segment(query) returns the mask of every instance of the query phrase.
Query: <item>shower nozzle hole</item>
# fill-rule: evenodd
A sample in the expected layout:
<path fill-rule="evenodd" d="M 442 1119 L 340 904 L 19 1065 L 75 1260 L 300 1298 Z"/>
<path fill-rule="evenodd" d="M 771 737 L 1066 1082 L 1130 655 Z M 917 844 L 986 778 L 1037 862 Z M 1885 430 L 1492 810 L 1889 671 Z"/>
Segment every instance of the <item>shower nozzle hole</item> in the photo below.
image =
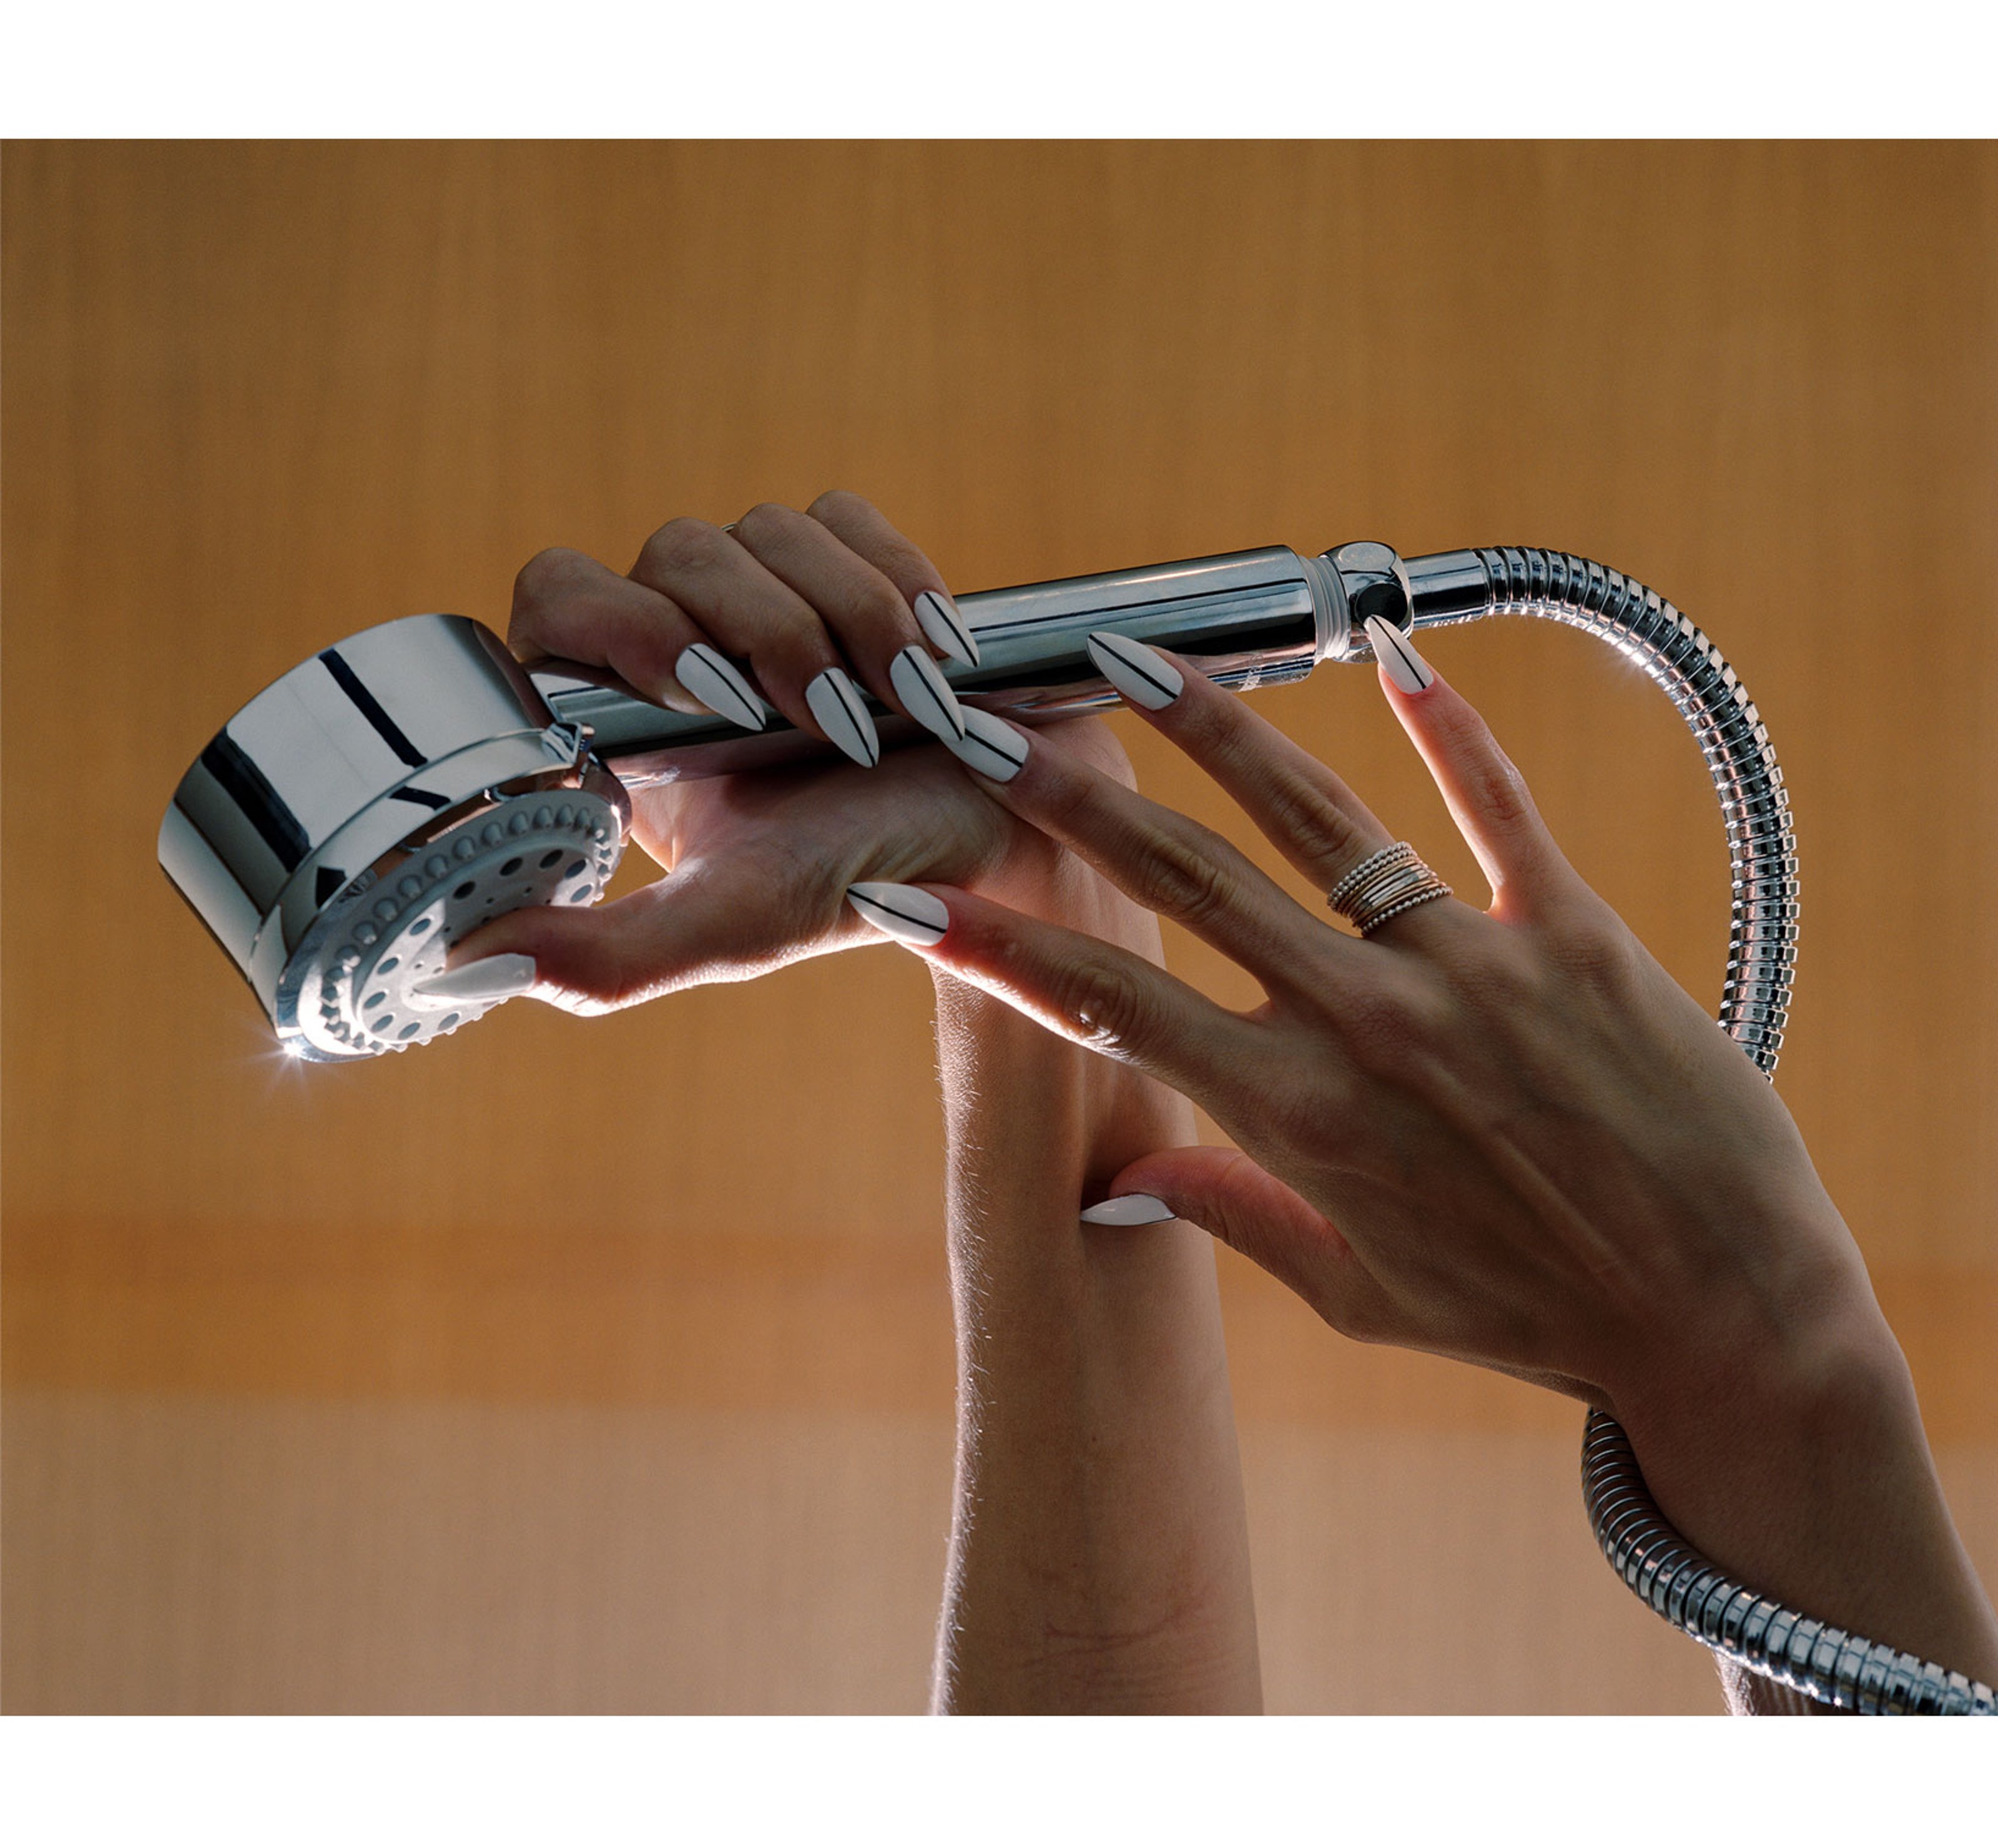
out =
<path fill-rule="evenodd" d="M 447 1014 L 438 1024 L 438 1031 L 449 1031 L 458 1024 L 461 1017 L 457 1013 Z"/>
<path fill-rule="evenodd" d="M 383 1016 L 375 1022 L 370 1030 L 378 1035 L 386 1033 L 394 1024 L 394 1017 L 392 1014 Z"/>
<path fill-rule="evenodd" d="M 576 889 L 570 895 L 572 903 L 581 903 L 587 901 L 591 896 L 593 888 L 591 885 L 586 884 Z"/>
<path fill-rule="evenodd" d="M 410 933 L 413 936 L 420 934 L 430 929 L 432 921 L 430 918 L 427 917 L 417 919 L 410 927 Z"/>
<path fill-rule="evenodd" d="M 422 1024 L 419 1021 L 413 1021 L 403 1028 L 397 1036 L 399 1039 L 407 1041 L 420 1031 Z"/>
<path fill-rule="evenodd" d="M 572 877 L 585 870 L 587 862 L 583 858 L 576 858 L 565 869 L 562 876 L 565 879 Z"/>
<path fill-rule="evenodd" d="M 538 862 L 539 868 L 544 871 L 555 865 L 562 858 L 562 849 L 557 848 L 550 851 L 541 856 Z"/>
<path fill-rule="evenodd" d="M 451 895 L 454 900 L 462 901 L 469 898 L 476 889 L 476 880 L 466 880 L 456 887 Z"/>
<path fill-rule="evenodd" d="M 379 990 L 368 997 L 363 1003 L 364 1009 L 371 1010 L 382 1004 L 387 999 L 386 990 Z"/>
<path fill-rule="evenodd" d="M 520 858 L 517 856 L 510 858 L 503 864 L 500 869 L 500 876 L 503 878 L 510 878 L 519 870 L 523 862 Z"/>
<path fill-rule="evenodd" d="M 393 955 L 383 959 L 377 966 L 377 973 L 388 974 L 399 966 L 399 959 Z"/>

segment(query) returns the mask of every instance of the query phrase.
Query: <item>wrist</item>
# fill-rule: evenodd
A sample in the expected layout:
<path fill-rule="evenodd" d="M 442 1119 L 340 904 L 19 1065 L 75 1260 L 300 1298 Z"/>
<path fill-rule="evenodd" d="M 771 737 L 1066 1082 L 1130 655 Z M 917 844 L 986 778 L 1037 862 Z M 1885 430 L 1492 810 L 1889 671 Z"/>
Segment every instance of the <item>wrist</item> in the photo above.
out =
<path fill-rule="evenodd" d="M 1870 1639 L 1987 1679 L 1998 1670 L 1998 1624 L 1951 1522 L 1931 1456 L 1906 1361 L 1868 1290 L 1827 1302 L 1761 1349 L 1696 1369 L 1680 1390 L 1640 1395 L 1616 1408 L 1652 1496 L 1667 1521 L 1699 1553 L 1761 1594 Z"/>
<path fill-rule="evenodd" d="M 1727 1479 L 1770 1455 L 1834 1467 L 1879 1444 L 1920 1441 L 1920 1418 L 1905 1358 L 1868 1290 L 1814 1306 L 1810 1312 L 1716 1330 L 1671 1369 L 1656 1368 L 1641 1385 L 1619 1390 L 1615 1408 L 1646 1471 L 1691 1496 L 1696 1480 Z"/>

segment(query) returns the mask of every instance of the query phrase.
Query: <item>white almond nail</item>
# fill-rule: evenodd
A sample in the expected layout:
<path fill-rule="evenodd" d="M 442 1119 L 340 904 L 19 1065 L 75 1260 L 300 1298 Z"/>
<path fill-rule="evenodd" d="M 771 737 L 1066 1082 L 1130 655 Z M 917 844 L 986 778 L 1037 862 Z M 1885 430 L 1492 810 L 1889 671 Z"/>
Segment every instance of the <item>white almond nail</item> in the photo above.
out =
<path fill-rule="evenodd" d="M 1160 710 L 1177 699 L 1184 687 L 1182 675 L 1153 649 L 1128 637 L 1111 631 L 1096 631 L 1088 635 L 1087 646 L 1091 662 L 1127 702 L 1147 710 Z"/>
<path fill-rule="evenodd" d="M 934 646 L 967 666 L 978 666 L 981 655 L 977 642 L 947 593 L 927 589 L 918 593 L 912 606 L 919 626 Z"/>
<path fill-rule="evenodd" d="M 968 767 L 994 782 L 1009 782 L 1024 765 L 1028 754 L 1028 741 L 1021 732 L 990 713 L 975 707 L 963 707 L 967 734 L 961 741 L 946 737 L 942 742 Z"/>
<path fill-rule="evenodd" d="M 837 667 L 824 669 L 807 686 L 805 696 L 807 706 L 820 727 L 844 754 L 862 767 L 873 769 L 880 761 L 880 748 L 876 727 L 856 687 L 844 670 Z"/>
<path fill-rule="evenodd" d="M 963 738 L 965 729 L 961 706 L 933 658 L 921 648 L 912 646 L 897 653 L 890 666 L 890 682 L 903 706 L 912 718 L 935 735 L 947 741 Z"/>
<path fill-rule="evenodd" d="M 534 958 L 519 953 L 503 953 L 488 957 L 447 971 L 411 989 L 414 995 L 440 1000 L 503 1000 L 524 993 L 535 984 L 537 966 Z"/>
<path fill-rule="evenodd" d="M 947 907 L 936 896 L 910 886 L 885 882 L 863 882 L 847 888 L 848 901 L 867 922 L 890 936 L 918 947 L 932 947 L 945 934 L 949 921 Z"/>
<path fill-rule="evenodd" d="M 1398 689 L 1410 695 L 1424 691 L 1434 682 L 1434 672 L 1397 628 L 1377 617 L 1366 617 L 1364 627 L 1376 658 Z"/>
<path fill-rule="evenodd" d="M 1111 1197 L 1079 1214 L 1082 1222 L 1115 1226 L 1136 1226 L 1163 1222 L 1177 1217 L 1170 1208 L 1156 1197 L 1142 1193 Z"/>
<path fill-rule="evenodd" d="M 767 715 L 763 703 L 737 668 L 710 645 L 703 641 L 689 645 L 678 657 L 673 668 L 674 676 L 690 694 L 719 715 L 745 729 L 759 732 L 764 729 Z"/>

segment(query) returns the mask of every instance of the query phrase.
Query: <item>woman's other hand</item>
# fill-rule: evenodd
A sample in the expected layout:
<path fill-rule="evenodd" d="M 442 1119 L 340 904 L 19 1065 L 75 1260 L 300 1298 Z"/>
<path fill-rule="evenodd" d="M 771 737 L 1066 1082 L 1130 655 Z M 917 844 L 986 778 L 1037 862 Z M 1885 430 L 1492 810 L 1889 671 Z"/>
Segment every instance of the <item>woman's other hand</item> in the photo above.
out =
<path fill-rule="evenodd" d="M 906 933 L 923 955 L 1077 1042 L 1160 1078 L 1201 1104 L 1239 1147 L 1161 1149 L 1128 1165 L 1110 1185 L 1124 1221 L 1177 1215 L 1206 1228 L 1274 1273 L 1343 1334 L 1472 1361 L 1574 1394 L 1620 1418 L 1664 1511 L 1718 1561 L 1821 1615 L 1989 1677 L 1998 1663 L 1998 1636 L 1937 1490 L 1905 1365 L 1874 1300 L 1863 1262 L 1775 1090 L 1568 864 L 1481 718 L 1397 636 L 1375 635 L 1387 697 L 1426 761 L 1493 888 L 1488 910 L 1446 897 L 1390 918 L 1364 941 L 1298 903 L 1219 836 L 1123 786 L 1040 737 L 994 795 L 1145 904 L 1189 928 L 1255 976 L 1268 999 L 1249 1013 L 1228 1011 L 1142 959 L 968 893 L 930 891 L 928 930 Z M 1391 837 L 1336 775 L 1187 664 L 1119 639 L 1099 663 L 1149 720 L 1212 774 L 1290 862 L 1326 892 Z M 1955 1587 L 1938 1611 L 1902 1596 L 1913 1557 Z"/>
<path fill-rule="evenodd" d="M 1059 854 L 963 775 L 944 748 L 921 746 L 883 754 L 859 688 L 920 721 L 952 750 L 978 752 L 981 736 L 1012 734 L 990 717 L 958 706 L 936 665 L 940 658 L 975 661 L 978 647 L 929 559 L 860 496 L 834 490 L 803 511 L 760 504 L 727 528 L 678 518 L 654 533 L 627 575 L 574 551 L 549 550 L 528 562 L 517 581 L 509 644 L 524 661 L 555 656 L 607 668 L 669 707 L 713 710 L 752 731 L 766 722 L 766 698 L 801 729 L 825 738 L 849 760 L 658 786 L 634 795 L 633 835 L 665 874 L 645 889 L 594 909 L 530 907 L 500 917 L 453 947 L 453 969 L 506 954 L 533 959 L 533 996 L 581 1014 L 609 1011 L 686 986 L 754 977 L 804 958 L 880 940 L 844 901 L 855 882 L 939 879 L 1033 905 Z M 1108 727 L 1093 720 L 1061 724 L 1063 747 L 1109 778 L 1129 779 L 1128 763 Z"/>

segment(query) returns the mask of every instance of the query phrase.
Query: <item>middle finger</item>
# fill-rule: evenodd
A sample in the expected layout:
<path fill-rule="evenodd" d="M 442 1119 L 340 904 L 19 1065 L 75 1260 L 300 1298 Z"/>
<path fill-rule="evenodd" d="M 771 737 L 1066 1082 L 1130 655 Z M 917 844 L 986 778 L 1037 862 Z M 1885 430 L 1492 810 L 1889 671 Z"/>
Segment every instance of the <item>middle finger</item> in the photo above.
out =
<path fill-rule="evenodd" d="M 1236 695 L 1217 685 L 1189 664 L 1115 632 L 1098 631 L 1088 640 L 1091 660 L 1125 699 L 1218 782 L 1282 855 L 1322 893 L 1329 893 L 1364 860 L 1393 843 L 1394 837 L 1341 778 Z M 1396 937 L 1419 942 L 1450 927 L 1450 906 L 1432 904 L 1393 921 Z"/>
<path fill-rule="evenodd" d="M 1224 838 L 1190 818 L 1144 796 L 1049 741 L 983 711 L 972 713 L 973 742 L 989 747 L 983 753 L 959 747 L 958 754 L 1008 809 L 1081 857 L 1136 902 L 1180 924 L 1229 955 L 1272 992 L 1314 987 L 1360 946 L 1315 918 Z"/>
<path fill-rule="evenodd" d="M 796 725 L 827 737 L 862 762 L 879 758 L 873 726 L 853 682 L 856 677 L 887 708 L 905 712 L 934 734 L 952 742 L 963 735 L 962 711 L 926 647 L 913 613 L 883 579 L 877 593 L 861 576 L 871 570 L 856 558 L 846 570 L 821 556 L 800 568 L 799 546 L 772 544 L 789 510 L 764 505 L 741 516 L 731 534 L 691 518 L 672 521 L 648 540 L 630 575 L 674 599 L 732 654 L 747 658 L 767 696 Z M 777 569 L 761 554 L 768 549 L 782 558 Z"/>

